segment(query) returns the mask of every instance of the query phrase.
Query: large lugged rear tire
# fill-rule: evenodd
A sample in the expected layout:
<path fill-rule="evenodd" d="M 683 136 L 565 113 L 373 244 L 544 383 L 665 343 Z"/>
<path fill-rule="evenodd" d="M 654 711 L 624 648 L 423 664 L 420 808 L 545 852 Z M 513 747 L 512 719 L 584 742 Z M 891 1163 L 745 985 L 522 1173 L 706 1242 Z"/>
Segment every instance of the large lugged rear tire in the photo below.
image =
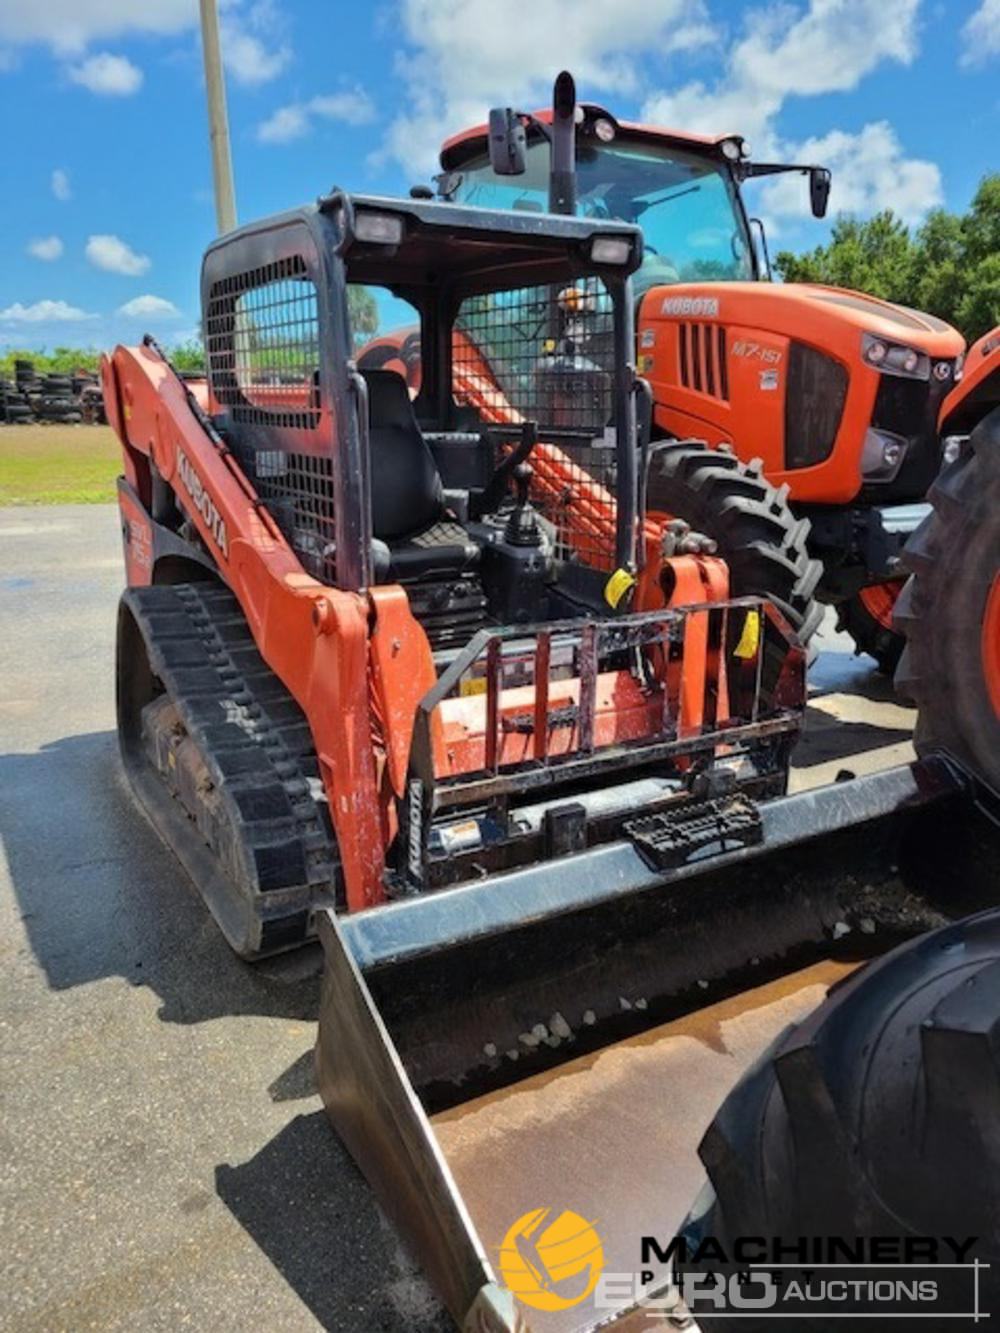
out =
<path fill-rule="evenodd" d="M 896 622 L 908 641 L 896 677 L 897 689 L 919 707 L 915 741 L 919 752 L 945 750 L 1000 791 L 1000 412 L 999 408 L 984 419 L 971 436 L 969 447 L 935 482 L 929 496 L 933 511 L 908 542 L 903 559 L 912 575 L 897 604 Z"/>
<path fill-rule="evenodd" d="M 685 520 L 693 529 L 714 539 L 729 568 L 731 596 L 766 596 L 775 604 L 806 646 L 821 622 L 824 609 L 813 597 L 822 573 L 822 565 L 808 554 L 809 521 L 796 518 L 788 504 L 788 487 L 775 488 L 765 477 L 760 459 L 745 464 L 727 446 L 711 447 L 700 441 L 665 441 L 654 443 L 648 472 L 647 505 L 649 512 L 661 512 Z"/>
<path fill-rule="evenodd" d="M 786 1031 L 729 1095 L 703 1139 L 699 1150 L 712 1184 L 684 1226 L 691 1248 L 713 1236 L 729 1256 L 740 1237 L 778 1238 L 791 1246 L 801 1238 L 929 1237 L 979 1238 L 968 1258 L 995 1264 L 1000 1256 L 1000 1058 L 994 1035 L 1000 1014 L 1000 911 L 991 910 L 910 941 L 837 986 L 807 1021 Z M 765 1312 L 759 1319 L 712 1317 L 712 1333 L 746 1333 L 774 1326 Z M 972 1309 L 972 1276 L 968 1269 L 955 1275 L 954 1307 Z M 980 1308 L 996 1314 L 997 1267 L 980 1280 Z M 813 1333 L 841 1326 L 820 1316 L 794 1324 Z M 883 1326 L 858 1317 L 850 1327 L 878 1330 Z M 863 1279 L 871 1274 L 854 1270 L 837 1275 Z M 926 1270 L 917 1276 L 949 1278 Z"/>

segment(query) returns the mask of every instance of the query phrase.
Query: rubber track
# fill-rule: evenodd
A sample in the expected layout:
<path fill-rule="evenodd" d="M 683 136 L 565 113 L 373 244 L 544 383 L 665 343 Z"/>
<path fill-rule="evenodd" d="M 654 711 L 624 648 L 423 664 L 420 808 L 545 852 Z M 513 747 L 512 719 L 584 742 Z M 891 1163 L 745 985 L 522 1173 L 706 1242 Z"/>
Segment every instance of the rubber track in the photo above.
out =
<path fill-rule="evenodd" d="M 200 754 L 216 787 L 224 794 L 223 808 L 239 812 L 229 823 L 230 835 L 240 839 L 242 854 L 223 855 L 230 876 L 242 865 L 254 881 L 243 889 L 264 896 L 296 888 L 307 889 L 308 902 L 331 905 L 339 875 L 339 862 L 309 725 L 301 709 L 261 657 L 236 598 L 224 587 L 208 583 L 132 589 L 129 599 L 146 643 L 151 665 Z"/>

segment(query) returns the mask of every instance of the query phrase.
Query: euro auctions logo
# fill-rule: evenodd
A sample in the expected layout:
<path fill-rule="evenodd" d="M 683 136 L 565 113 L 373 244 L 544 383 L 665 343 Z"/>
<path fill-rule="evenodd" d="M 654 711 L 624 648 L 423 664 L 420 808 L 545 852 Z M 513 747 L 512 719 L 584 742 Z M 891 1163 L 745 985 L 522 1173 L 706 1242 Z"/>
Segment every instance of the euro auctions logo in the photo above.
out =
<path fill-rule="evenodd" d="M 561 1311 L 580 1304 L 595 1290 L 605 1264 L 602 1241 L 592 1224 L 573 1211 L 565 1210 L 552 1220 L 552 1208 L 539 1208 L 520 1217 L 507 1232 L 499 1252 L 499 1266 L 504 1284 L 525 1305 L 540 1311 Z"/>

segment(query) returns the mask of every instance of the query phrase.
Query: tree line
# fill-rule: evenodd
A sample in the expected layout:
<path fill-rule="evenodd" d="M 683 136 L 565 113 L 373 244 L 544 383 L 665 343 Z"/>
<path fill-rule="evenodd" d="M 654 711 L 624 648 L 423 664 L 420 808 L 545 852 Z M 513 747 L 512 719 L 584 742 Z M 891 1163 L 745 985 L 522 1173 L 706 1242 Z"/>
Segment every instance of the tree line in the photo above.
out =
<path fill-rule="evenodd" d="M 857 290 L 939 316 L 959 329 L 970 344 L 1000 323 L 1000 172 L 983 178 L 967 213 L 958 214 L 942 209 L 932 210 L 920 226 L 912 230 L 888 209 L 864 221 L 844 216 L 835 221 L 829 243 L 802 255 L 784 251 L 776 255 L 775 266 L 785 281 L 820 283 Z"/>

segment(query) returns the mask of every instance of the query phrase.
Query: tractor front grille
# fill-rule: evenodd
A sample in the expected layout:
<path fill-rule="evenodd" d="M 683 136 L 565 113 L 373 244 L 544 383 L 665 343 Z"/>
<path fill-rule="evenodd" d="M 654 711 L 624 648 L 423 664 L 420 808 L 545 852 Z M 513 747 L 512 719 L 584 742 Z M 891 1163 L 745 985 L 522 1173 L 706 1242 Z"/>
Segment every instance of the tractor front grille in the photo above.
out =
<path fill-rule="evenodd" d="M 723 325 L 683 320 L 677 323 L 678 351 L 678 377 L 681 386 L 725 401 L 729 400 L 727 331 Z"/>

